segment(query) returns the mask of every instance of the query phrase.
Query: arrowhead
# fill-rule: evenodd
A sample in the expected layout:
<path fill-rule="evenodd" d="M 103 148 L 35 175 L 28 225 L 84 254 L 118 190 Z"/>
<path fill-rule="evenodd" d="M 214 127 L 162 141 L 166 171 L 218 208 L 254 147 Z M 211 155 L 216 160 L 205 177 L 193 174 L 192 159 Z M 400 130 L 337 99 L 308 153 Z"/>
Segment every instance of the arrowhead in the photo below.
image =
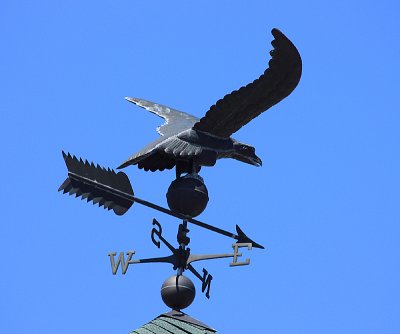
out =
<path fill-rule="evenodd" d="M 251 243 L 252 245 L 252 247 L 256 248 L 265 249 L 263 246 L 255 242 L 246 235 L 241 229 L 238 225 L 236 225 L 236 229 L 238 236 L 238 237 L 237 241 L 240 243 Z"/>

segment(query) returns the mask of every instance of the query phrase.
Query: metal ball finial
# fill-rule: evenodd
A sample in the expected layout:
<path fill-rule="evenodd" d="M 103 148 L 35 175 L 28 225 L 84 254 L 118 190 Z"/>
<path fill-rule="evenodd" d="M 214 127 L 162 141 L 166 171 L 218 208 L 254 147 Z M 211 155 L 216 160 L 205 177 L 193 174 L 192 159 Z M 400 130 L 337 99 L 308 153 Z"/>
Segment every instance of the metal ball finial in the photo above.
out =
<path fill-rule="evenodd" d="M 174 310 L 180 310 L 185 308 L 189 306 L 193 302 L 196 293 L 194 284 L 188 277 L 181 275 L 174 275 L 165 280 L 161 288 L 161 296 L 165 304 L 169 307 Z"/>
<path fill-rule="evenodd" d="M 175 179 L 171 184 L 166 195 L 169 208 L 173 211 L 192 217 L 195 217 L 202 213 L 206 207 L 209 199 L 208 196 L 208 191 L 202 178 L 197 174 L 187 174 L 186 176 Z"/>

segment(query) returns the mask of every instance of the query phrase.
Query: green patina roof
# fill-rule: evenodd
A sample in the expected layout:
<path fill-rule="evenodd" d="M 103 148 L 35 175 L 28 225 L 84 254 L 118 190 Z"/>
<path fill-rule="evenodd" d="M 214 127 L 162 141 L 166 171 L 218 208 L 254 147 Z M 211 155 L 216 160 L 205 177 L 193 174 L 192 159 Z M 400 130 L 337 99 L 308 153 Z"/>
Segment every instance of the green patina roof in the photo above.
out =
<path fill-rule="evenodd" d="M 138 329 L 135 330 L 129 333 L 132 334 L 198 334 L 213 334 L 217 331 L 211 328 L 197 320 L 181 312 L 172 311 L 161 315 L 156 318 Z"/>

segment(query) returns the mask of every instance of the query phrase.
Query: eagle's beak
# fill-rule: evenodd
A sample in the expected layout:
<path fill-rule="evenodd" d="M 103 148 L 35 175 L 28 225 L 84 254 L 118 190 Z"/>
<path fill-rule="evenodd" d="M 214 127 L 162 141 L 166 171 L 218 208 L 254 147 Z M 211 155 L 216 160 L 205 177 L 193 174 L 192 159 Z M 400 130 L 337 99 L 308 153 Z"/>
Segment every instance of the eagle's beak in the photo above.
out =
<path fill-rule="evenodd" d="M 257 156 L 256 156 L 252 159 L 253 165 L 254 165 L 258 167 L 261 167 L 262 165 L 262 160 Z"/>
<path fill-rule="evenodd" d="M 262 166 L 262 162 L 260 158 L 255 155 L 253 156 L 248 156 L 238 155 L 234 155 L 233 158 L 242 162 L 253 165 L 257 167 L 258 167 Z"/>

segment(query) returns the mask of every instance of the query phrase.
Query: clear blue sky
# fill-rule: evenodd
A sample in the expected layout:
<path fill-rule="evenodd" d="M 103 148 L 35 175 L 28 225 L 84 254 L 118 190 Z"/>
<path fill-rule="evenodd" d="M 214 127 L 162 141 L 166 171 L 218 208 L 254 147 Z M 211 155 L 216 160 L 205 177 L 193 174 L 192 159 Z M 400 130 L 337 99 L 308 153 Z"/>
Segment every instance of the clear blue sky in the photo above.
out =
<path fill-rule="evenodd" d="M 400 119 L 399 112 L 400 42 L 399 4 L 395 1 L 214 1 L 2 1 L 0 13 L 1 177 L 0 197 L 1 201 L 0 248 L 3 260 L 0 278 L 0 333 L 127 333 L 167 310 L 158 293 L 163 280 L 173 273 L 171 266 L 161 264 L 131 267 L 125 276 L 112 276 L 107 252 L 136 249 L 137 257 L 169 255 L 166 248 L 156 249 L 149 238 L 153 216 L 163 224 L 165 235 L 173 242 L 178 221 L 135 204 L 123 218 L 56 192 L 66 175 L 61 149 L 113 168 L 158 135 L 155 130 L 161 119 L 124 101 L 125 96 L 141 97 L 200 116 L 219 98 L 258 77 L 268 65 L 272 27 L 280 28 L 297 46 L 303 58 L 303 77 L 293 95 L 240 130 L 235 137 L 254 146 L 264 163 L 261 169 L 229 159 L 202 171 L 210 196 L 209 206 L 199 219 L 232 231 L 236 223 L 267 248 L 244 253 L 252 262 L 249 267 L 229 268 L 227 259 L 195 265 L 200 271 L 204 265 L 214 276 L 210 301 L 201 294 L 199 282 L 193 278 L 199 294 L 187 313 L 224 333 L 258 332 L 280 334 L 380 333 L 395 334 L 400 333 L 399 170 Z M 165 206 L 165 191 L 174 177 L 174 171 L 151 174 L 130 166 L 126 171 L 138 196 Z M 195 227 L 191 228 L 191 249 L 198 253 L 230 251 L 231 241 Z"/>

